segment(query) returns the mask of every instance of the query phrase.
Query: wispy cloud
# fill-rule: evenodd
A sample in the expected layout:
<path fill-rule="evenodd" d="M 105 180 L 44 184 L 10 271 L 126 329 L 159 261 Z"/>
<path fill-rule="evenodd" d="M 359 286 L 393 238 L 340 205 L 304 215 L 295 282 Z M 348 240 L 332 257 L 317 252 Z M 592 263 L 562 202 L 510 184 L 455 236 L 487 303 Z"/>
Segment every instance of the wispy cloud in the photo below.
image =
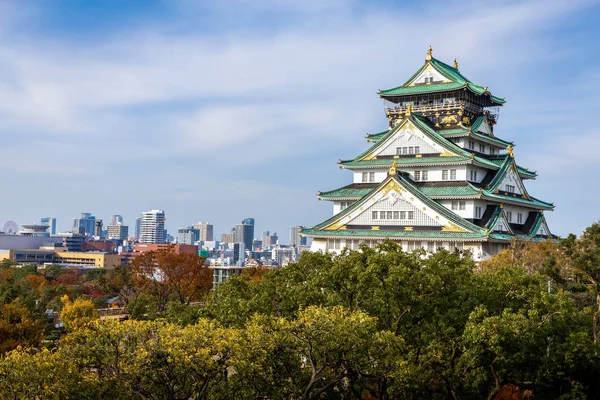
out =
<path fill-rule="evenodd" d="M 193 183 L 197 175 L 217 175 L 241 159 L 255 167 L 241 169 L 227 181 L 213 180 L 213 191 L 222 192 L 221 187 L 242 187 L 257 176 L 267 180 L 278 198 L 310 183 L 299 168 L 293 179 L 266 169 L 287 159 L 321 168 L 364 150 L 363 133 L 385 127 L 385 121 L 375 90 L 398 85 L 418 68 L 430 43 L 436 56 L 449 61 L 457 57 L 464 73 L 502 95 L 520 97 L 529 85 L 543 84 L 534 77 L 545 61 L 561 59 L 566 55 L 554 48 L 554 33 L 570 22 L 570 16 L 597 3 L 592 1 L 510 2 L 497 3 L 461 2 L 448 7 L 440 2 L 398 7 L 335 0 L 294 2 L 236 0 L 232 2 L 174 2 L 188 24 L 183 31 L 172 18 L 146 24 L 112 35 L 108 32 L 106 41 L 66 41 L 31 34 L 0 16 L 0 31 L 7 33 L 0 40 L 0 129 L 19 157 L 26 152 L 45 161 L 15 172 L 16 176 L 26 176 L 28 184 L 35 185 L 45 174 L 34 175 L 49 164 L 61 165 L 56 174 L 83 184 L 86 177 L 74 174 L 95 165 L 104 172 L 94 180 L 99 187 L 115 187 L 115 180 L 134 175 L 186 175 L 190 185 L 183 196 L 168 196 L 176 190 L 168 177 L 162 186 L 165 196 L 158 199 L 170 214 L 171 228 L 188 223 L 188 207 L 238 214 L 220 202 L 213 205 Z M 264 228 L 316 222 L 331 211 L 315 199 L 305 215 L 306 203 L 270 202 L 266 212 L 264 199 L 247 196 L 248 213 L 261 215 Z M 63 218 L 75 214 L 82 205 L 108 215 L 127 202 L 131 220 L 149 201 L 140 194 L 144 179 L 132 179 L 124 186 L 126 197 L 109 208 L 100 201 L 65 200 Z M 252 16 L 237 27 L 229 22 L 231 29 L 192 29 L 190 21 L 205 19 L 207 14 L 217 20 L 232 15 Z M 23 18 L 43 18 L 42 13 L 1 4 L 0 15 L 11 14 Z M 1 218 L 28 216 L 30 212 L 11 200 Z M 272 30 L 263 17 L 274 14 L 294 20 L 288 26 L 274 23 Z M 519 151 L 529 151 L 517 132 L 506 132 L 506 138 L 517 141 Z M 315 178 L 313 193 L 333 178 L 320 175 Z M 198 158 L 197 170 L 190 170 L 189 156 Z M 556 95 L 565 90 L 586 90 L 557 87 Z M 513 120 L 507 127 L 527 123 Z M 567 168 L 570 157 L 561 161 Z M 48 148 L 48 140 L 58 144 Z"/>

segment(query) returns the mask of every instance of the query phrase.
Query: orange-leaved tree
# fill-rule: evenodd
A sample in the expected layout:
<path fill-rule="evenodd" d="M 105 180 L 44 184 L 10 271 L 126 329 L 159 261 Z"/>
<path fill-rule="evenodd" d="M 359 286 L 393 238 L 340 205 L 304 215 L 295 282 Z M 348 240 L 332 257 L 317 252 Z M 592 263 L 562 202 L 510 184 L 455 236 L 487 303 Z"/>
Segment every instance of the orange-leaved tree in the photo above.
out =
<path fill-rule="evenodd" d="M 153 296 L 157 302 L 158 311 L 163 311 L 167 303 L 172 296 L 177 298 L 183 304 L 188 304 L 192 301 L 198 300 L 208 293 L 212 287 L 212 271 L 204 265 L 205 258 L 201 257 L 196 254 L 177 254 L 172 245 L 163 249 L 144 253 L 136 257 L 132 262 L 132 269 L 134 273 L 136 284 L 140 290 Z"/>

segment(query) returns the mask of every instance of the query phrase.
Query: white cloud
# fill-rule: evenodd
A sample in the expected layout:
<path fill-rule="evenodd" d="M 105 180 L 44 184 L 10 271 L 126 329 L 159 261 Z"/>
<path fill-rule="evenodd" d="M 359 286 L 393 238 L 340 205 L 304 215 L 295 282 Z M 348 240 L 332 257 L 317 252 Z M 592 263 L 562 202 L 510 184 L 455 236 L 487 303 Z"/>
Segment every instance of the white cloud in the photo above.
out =
<path fill-rule="evenodd" d="M 563 57 L 543 33 L 565 22 L 569 15 L 593 4 L 588 1 L 553 2 L 456 3 L 452 8 L 438 2 L 396 10 L 337 0 L 296 2 L 235 0 L 242 13 L 283 10 L 300 19 L 288 28 L 252 31 L 252 27 L 209 33 L 200 30 L 181 33 L 167 25 L 134 29 L 111 37 L 103 43 L 63 42 L 36 36 L 12 40 L 9 34 L 0 39 L 0 129 L 28 139 L 17 146 L 17 154 L 27 150 L 32 157 L 43 157 L 52 152 L 59 157 L 30 165 L 28 177 L 47 168 L 48 163 L 58 165 L 57 174 L 69 177 L 89 164 L 102 167 L 106 177 L 97 177 L 96 185 L 109 188 L 114 178 L 125 172 L 164 175 L 164 169 L 178 170 L 181 159 L 195 154 L 211 168 L 184 172 L 214 175 L 227 169 L 234 159 L 254 163 L 292 157 L 299 159 L 318 153 L 326 160 L 350 157 L 364 149 L 363 133 L 385 127 L 386 122 L 375 89 L 399 85 L 419 67 L 429 43 L 434 46 L 434 55 L 449 62 L 456 56 L 466 75 L 500 93 L 508 84 L 517 87 L 530 79 L 519 74 L 532 65 Z M 184 1 L 179 5 L 190 11 L 189 19 L 209 8 L 218 13 L 226 13 L 219 2 L 204 3 L 198 10 Z M 141 180 L 131 179 L 124 202 L 141 203 Z M 50 140 L 72 143 L 72 148 L 34 146 Z M 12 32 L 25 24 L 9 24 L 0 16 L 0 31 Z M 572 157 L 557 155 L 561 169 L 573 164 Z M 260 199 L 249 197 L 248 204 L 256 210 L 265 205 Z M 506 139 L 515 140 L 521 152 L 521 138 L 508 131 Z M 239 187 L 249 179 L 247 170 L 240 170 Z M 166 174 L 165 193 L 172 193 L 171 178 Z M 174 221 L 186 219 L 186 211 L 180 207 Z M 283 212 L 283 205 L 272 202 L 273 213 Z M 532 168 L 545 159 L 530 157 Z M 276 183 L 292 191 L 294 183 Z M 186 196 L 201 195 L 201 190 L 191 190 Z M 211 204 L 207 200 L 199 199 L 199 207 Z M 360 8 L 361 13 L 352 14 L 352 8 Z M 292 215 L 285 222 L 294 226 Z M 7 7 L 0 4 L 0 15 Z M 236 186 L 235 181 L 221 184 Z"/>

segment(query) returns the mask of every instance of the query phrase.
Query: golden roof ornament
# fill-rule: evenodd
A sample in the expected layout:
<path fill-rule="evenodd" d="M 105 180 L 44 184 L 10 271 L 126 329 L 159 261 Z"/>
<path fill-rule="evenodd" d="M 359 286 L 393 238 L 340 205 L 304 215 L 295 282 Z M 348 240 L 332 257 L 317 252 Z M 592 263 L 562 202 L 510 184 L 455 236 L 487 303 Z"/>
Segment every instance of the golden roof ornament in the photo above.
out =
<path fill-rule="evenodd" d="M 454 67 L 457 71 L 459 67 L 458 64 L 456 57 L 454 60 Z"/>
<path fill-rule="evenodd" d="M 508 154 L 511 158 L 514 158 L 513 147 L 510 145 L 508 145 L 506 149 Z"/>
<path fill-rule="evenodd" d="M 394 160 L 389 170 L 388 174 L 389 176 L 393 176 L 397 175 L 397 164 Z"/>
<path fill-rule="evenodd" d="M 432 46 L 430 45 L 428 50 L 427 51 L 426 61 L 430 61 L 432 58 Z"/>
<path fill-rule="evenodd" d="M 406 110 L 406 117 L 409 117 L 411 115 L 412 111 L 412 105 L 410 102 L 408 105 L 407 103 Z"/>

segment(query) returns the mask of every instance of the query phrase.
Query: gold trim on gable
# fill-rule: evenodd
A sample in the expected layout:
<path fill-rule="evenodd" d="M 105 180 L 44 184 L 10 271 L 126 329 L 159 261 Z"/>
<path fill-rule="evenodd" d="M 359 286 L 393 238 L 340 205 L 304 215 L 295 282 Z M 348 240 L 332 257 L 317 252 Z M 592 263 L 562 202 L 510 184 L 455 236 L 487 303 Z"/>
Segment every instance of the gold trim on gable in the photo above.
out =
<path fill-rule="evenodd" d="M 462 228 L 451 222 L 448 222 L 447 224 L 442 227 L 442 232 L 468 232 L 468 231 Z"/>
<path fill-rule="evenodd" d="M 323 229 L 326 230 L 337 230 L 342 226 L 345 224 L 341 221 L 337 221 L 325 228 Z"/>
<path fill-rule="evenodd" d="M 380 227 L 378 226 L 372 226 L 371 230 L 374 231 L 379 231 L 380 229 Z"/>

